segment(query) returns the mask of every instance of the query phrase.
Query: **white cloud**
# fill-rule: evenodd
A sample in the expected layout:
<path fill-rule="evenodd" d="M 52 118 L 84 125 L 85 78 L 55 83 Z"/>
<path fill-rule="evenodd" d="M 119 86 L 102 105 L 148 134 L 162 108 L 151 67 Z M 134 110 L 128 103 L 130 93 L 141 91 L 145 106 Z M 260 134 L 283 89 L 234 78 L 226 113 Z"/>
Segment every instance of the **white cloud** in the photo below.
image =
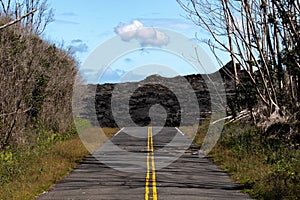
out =
<path fill-rule="evenodd" d="M 169 43 L 169 39 L 167 35 L 162 32 L 161 32 L 154 28 L 150 27 L 145 27 L 140 21 L 136 20 L 135 20 L 130 24 L 122 24 L 115 28 L 115 32 L 125 41 L 129 41 L 133 39 L 135 39 L 139 41 L 142 47 L 143 46 L 161 46 L 166 45 Z"/>

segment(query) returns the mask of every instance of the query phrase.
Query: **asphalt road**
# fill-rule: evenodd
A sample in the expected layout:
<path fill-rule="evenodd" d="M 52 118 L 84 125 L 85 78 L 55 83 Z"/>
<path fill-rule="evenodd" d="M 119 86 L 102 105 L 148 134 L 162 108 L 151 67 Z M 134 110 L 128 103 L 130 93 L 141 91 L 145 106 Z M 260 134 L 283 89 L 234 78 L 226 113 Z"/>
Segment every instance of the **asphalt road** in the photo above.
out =
<path fill-rule="evenodd" d="M 41 195 L 36 199 L 53 199 L 58 200 L 77 199 L 88 200 L 86 199 L 109 200 L 118 199 L 122 200 L 129 199 L 154 199 L 178 200 L 185 199 L 193 200 L 216 199 L 250 199 L 249 196 L 240 192 L 240 186 L 234 183 L 227 174 L 208 159 L 199 157 L 197 153 L 198 146 L 192 144 L 190 140 L 175 128 L 143 127 L 145 128 L 124 128 L 109 141 L 82 162 L 66 177 L 48 191 Z"/>

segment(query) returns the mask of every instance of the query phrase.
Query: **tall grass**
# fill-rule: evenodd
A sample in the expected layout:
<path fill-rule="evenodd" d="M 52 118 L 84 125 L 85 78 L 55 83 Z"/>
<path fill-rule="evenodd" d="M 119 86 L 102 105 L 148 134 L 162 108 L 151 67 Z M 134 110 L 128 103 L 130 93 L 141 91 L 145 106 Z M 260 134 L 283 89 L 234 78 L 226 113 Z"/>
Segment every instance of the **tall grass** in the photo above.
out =
<path fill-rule="evenodd" d="M 8 148 L 4 151 L 0 152 L 0 199 L 10 200 L 13 199 L 32 199 L 36 196 L 41 193 L 60 180 L 82 160 L 86 156 L 91 153 L 83 144 L 79 136 L 74 132 L 69 132 L 69 134 L 58 134 L 40 130 L 39 131 L 27 133 L 28 139 L 27 141 L 15 148 Z M 119 130 L 115 129 L 104 128 L 104 133 L 109 137 L 110 137 Z M 79 122 L 83 127 L 93 129 L 83 120 Z M 106 141 L 101 141 L 102 143 Z"/>
<path fill-rule="evenodd" d="M 213 159 L 223 168 L 232 175 L 233 178 L 244 186 L 244 191 L 249 193 L 253 197 L 259 199 L 300 199 L 300 150 L 294 148 L 288 144 L 279 141 L 275 142 L 272 138 L 265 138 L 260 130 L 252 126 L 237 124 L 238 123 L 225 126 L 221 137 L 217 145 L 212 152 Z"/>

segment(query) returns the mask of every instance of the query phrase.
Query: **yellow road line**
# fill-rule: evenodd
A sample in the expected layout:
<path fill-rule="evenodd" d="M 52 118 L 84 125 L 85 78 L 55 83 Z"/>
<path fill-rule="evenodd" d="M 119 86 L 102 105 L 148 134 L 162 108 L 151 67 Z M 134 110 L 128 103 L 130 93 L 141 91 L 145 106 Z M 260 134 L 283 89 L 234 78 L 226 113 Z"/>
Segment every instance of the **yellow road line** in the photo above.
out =
<path fill-rule="evenodd" d="M 149 198 L 149 189 L 150 173 L 150 162 L 149 164 L 150 156 L 149 154 L 150 150 L 150 142 L 149 138 L 150 134 L 148 129 L 148 135 L 147 150 L 147 172 L 146 177 L 145 196 L 145 200 L 148 200 Z"/>
<path fill-rule="evenodd" d="M 152 135 L 152 127 L 149 127 L 148 133 L 149 131 L 150 133 L 151 148 L 152 158 L 152 184 L 153 196 L 153 200 L 157 200 L 157 196 L 156 181 L 155 163 L 154 156 L 153 138 Z"/>
<path fill-rule="evenodd" d="M 152 126 L 148 127 L 148 144 L 147 151 L 148 149 L 147 158 L 147 166 L 146 183 L 145 200 L 149 200 L 149 192 L 150 174 L 150 156 L 151 154 L 151 159 L 152 177 L 152 198 L 153 200 L 157 200 L 158 199 L 157 195 L 156 180 L 155 164 L 154 153 L 153 141 L 152 132 Z"/>

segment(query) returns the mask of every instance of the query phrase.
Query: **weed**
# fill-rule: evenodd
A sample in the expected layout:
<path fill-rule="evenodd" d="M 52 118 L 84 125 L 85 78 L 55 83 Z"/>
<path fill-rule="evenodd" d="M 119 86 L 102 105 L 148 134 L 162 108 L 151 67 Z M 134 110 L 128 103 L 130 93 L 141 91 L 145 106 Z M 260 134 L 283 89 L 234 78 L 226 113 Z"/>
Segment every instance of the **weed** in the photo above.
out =
<path fill-rule="evenodd" d="M 0 199 L 33 199 L 38 195 L 60 180 L 84 158 L 89 152 L 83 144 L 78 135 L 74 135 L 74 133 L 60 134 L 40 130 L 40 131 L 32 131 L 30 135 L 28 131 L 28 141 L 22 145 L 11 148 L 7 148 L 4 152 L 0 152 Z M 112 129 L 106 128 L 107 135 L 113 135 L 119 129 Z"/>
<path fill-rule="evenodd" d="M 244 190 L 243 191 L 248 193 L 253 197 L 259 199 L 300 199 L 300 151 L 282 142 L 275 143 L 268 138 L 263 137 L 262 131 L 253 126 L 247 125 L 243 125 L 236 123 L 232 123 L 225 126 L 220 139 L 218 143 L 210 154 L 217 163 L 224 169 L 232 175 L 233 179 L 244 186 Z M 205 123 L 200 125 L 199 131 L 196 137 L 203 137 L 203 130 L 206 130 L 207 123 Z M 194 140 L 201 146 L 201 141 Z"/>

